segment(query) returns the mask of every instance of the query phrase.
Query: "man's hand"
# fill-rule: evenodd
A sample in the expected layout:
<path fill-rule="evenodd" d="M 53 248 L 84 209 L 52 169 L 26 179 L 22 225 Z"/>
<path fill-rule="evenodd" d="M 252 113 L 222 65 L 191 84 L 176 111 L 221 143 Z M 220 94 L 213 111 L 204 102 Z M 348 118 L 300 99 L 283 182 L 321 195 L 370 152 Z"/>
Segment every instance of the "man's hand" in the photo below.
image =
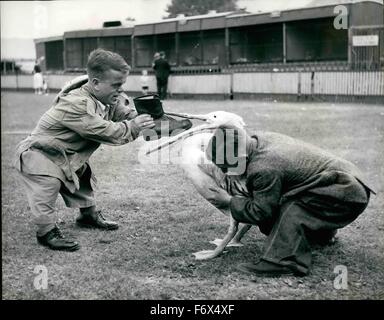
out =
<path fill-rule="evenodd" d="M 216 206 L 218 208 L 228 208 L 232 197 L 224 190 L 218 187 L 217 188 L 209 187 L 211 188 L 207 188 L 211 191 L 211 196 L 209 196 L 209 202 Z"/>
<path fill-rule="evenodd" d="M 155 124 L 152 117 L 150 115 L 146 114 L 145 114 L 138 115 L 138 116 L 132 120 L 140 129 L 141 130 L 153 128 L 155 125 Z"/>

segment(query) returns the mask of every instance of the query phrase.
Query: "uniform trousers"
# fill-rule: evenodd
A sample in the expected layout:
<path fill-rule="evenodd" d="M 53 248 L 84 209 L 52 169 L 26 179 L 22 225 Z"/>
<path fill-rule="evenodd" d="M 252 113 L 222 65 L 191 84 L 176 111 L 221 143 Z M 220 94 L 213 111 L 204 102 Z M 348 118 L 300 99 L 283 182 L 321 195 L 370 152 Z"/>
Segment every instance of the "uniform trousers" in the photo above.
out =
<path fill-rule="evenodd" d="M 55 177 L 44 175 L 36 175 L 18 171 L 21 183 L 26 191 L 28 202 L 33 216 L 33 220 L 37 228 L 37 235 L 42 236 L 55 227 L 57 219 L 56 202 L 59 194 L 61 195 L 67 207 L 74 208 L 87 208 L 95 205 L 94 193 L 90 183 L 91 171 L 87 164 L 78 175 L 79 175 L 80 188 L 73 193 L 70 192 L 65 186 L 61 180 Z"/>

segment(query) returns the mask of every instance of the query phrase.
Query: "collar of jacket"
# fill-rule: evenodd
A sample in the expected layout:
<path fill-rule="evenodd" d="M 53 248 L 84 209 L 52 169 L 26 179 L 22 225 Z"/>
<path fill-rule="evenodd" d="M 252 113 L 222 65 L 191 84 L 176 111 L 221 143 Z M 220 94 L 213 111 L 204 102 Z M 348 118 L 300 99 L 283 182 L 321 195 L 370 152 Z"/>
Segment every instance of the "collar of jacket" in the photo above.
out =
<path fill-rule="evenodd" d="M 107 109 L 108 109 L 112 106 L 108 104 L 107 105 L 103 104 L 100 100 L 99 101 L 93 93 L 88 83 L 87 83 L 79 88 L 87 92 L 90 97 L 97 102 L 99 106 L 103 113 L 104 115 L 107 111 Z"/>
<path fill-rule="evenodd" d="M 87 82 L 86 84 L 82 85 L 80 89 L 81 89 L 87 92 L 90 97 L 99 103 L 103 111 L 105 111 L 106 107 L 106 106 L 110 107 L 110 105 L 105 105 L 99 100 L 97 98 L 92 91 L 92 90 Z"/>

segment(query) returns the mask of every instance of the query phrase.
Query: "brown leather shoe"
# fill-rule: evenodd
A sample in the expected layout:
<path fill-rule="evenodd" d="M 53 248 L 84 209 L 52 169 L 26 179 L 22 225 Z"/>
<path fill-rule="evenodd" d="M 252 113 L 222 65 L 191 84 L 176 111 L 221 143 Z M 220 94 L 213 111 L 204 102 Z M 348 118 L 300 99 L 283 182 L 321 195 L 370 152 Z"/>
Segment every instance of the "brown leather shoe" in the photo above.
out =
<path fill-rule="evenodd" d="M 80 214 L 80 216 L 76 219 L 76 223 L 79 227 L 90 228 L 96 228 L 104 230 L 115 230 L 119 227 L 117 223 L 115 222 L 106 220 L 102 214 L 101 211 L 98 210 L 94 212 L 89 214 Z"/>
<path fill-rule="evenodd" d="M 262 260 L 255 264 L 249 263 L 245 263 L 239 264 L 236 268 L 237 270 L 260 277 L 276 277 L 293 275 L 296 276 L 302 276 L 303 274 L 296 273 L 295 271 L 285 266 L 283 266 L 266 261 Z"/>
<path fill-rule="evenodd" d="M 71 251 L 75 251 L 79 249 L 80 245 L 75 241 L 69 239 L 65 239 L 60 230 L 56 225 L 55 228 L 54 228 L 44 235 L 42 236 L 38 236 L 37 234 L 37 239 L 38 243 L 44 246 L 48 247 L 53 250 Z"/>

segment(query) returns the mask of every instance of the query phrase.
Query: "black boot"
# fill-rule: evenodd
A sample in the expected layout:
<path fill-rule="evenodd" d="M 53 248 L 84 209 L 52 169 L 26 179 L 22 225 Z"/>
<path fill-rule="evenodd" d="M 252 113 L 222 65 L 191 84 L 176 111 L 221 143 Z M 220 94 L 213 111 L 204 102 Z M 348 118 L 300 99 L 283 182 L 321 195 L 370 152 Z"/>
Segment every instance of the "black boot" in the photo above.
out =
<path fill-rule="evenodd" d="M 104 230 L 114 230 L 118 229 L 118 224 L 115 222 L 106 220 L 102 214 L 100 210 L 96 210 L 89 213 L 83 213 L 85 212 L 80 213 L 80 216 L 76 219 L 76 223 L 79 227 L 90 228 L 96 228 Z"/>
<path fill-rule="evenodd" d="M 54 228 L 44 235 L 42 236 L 38 236 L 37 234 L 37 240 L 39 244 L 46 246 L 53 250 L 72 251 L 79 250 L 80 246 L 77 242 L 69 239 L 65 239 L 60 230 L 56 225 Z"/>

